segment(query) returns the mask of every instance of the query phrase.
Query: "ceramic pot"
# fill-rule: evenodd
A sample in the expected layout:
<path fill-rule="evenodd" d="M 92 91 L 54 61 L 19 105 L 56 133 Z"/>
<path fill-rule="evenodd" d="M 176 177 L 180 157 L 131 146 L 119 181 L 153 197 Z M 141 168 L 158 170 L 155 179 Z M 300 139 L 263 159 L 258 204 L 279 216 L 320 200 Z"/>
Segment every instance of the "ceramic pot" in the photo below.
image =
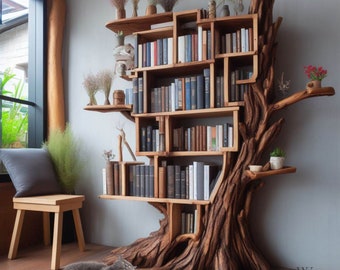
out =
<path fill-rule="evenodd" d="M 284 157 L 270 157 L 270 168 L 273 170 L 279 169 L 283 168 L 285 159 Z"/>
<path fill-rule="evenodd" d="M 158 13 L 157 12 L 157 7 L 154 5 L 148 5 L 146 11 L 146 15 L 150 15 Z"/>

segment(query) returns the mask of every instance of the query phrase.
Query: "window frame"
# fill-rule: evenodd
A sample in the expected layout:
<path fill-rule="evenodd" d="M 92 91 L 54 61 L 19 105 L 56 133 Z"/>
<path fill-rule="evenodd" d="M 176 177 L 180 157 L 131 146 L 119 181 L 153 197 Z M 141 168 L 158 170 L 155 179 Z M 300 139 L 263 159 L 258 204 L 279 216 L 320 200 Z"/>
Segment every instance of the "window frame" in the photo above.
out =
<path fill-rule="evenodd" d="M 46 78 L 47 38 L 47 29 L 46 25 L 47 9 L 47 1 L 43 0 L 29 0 L 29 58 L 28 62 L 29 64 L 28 73 L 29 91 L 28 100 L 35 103 L 35 106 L 29 106 L 28 134 L 29 132 L 28 141 L 28 147 L 35 147 L 39 148 L 46 139 L 46 121 L 47 117 L 46 102 Z M 31 90 L 35 88 L 35 92 Z"/>

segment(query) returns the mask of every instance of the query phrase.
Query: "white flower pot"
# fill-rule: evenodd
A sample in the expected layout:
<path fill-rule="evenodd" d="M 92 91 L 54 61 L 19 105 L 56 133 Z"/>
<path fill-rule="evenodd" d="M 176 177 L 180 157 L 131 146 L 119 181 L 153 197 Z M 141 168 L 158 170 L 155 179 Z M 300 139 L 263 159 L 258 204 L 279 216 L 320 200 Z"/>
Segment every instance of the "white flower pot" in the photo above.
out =
<path fill-rule="evenodd" d="M 272 170 L 279 169 L 283 168 L 285 159 L 284 157 L 270 157 L 270 166 Z"/>

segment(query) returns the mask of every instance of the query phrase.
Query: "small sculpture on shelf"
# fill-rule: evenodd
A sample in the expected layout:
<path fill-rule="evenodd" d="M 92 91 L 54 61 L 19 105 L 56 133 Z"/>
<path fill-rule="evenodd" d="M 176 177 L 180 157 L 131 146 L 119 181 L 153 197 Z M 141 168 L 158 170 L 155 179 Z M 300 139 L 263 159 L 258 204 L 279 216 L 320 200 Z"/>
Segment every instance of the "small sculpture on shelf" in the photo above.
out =
<path fill-rule="evenodd" d="M 136 161 L 136 158 L 129 144 L 126 139 L 126 135 L 124 130 L 122 129 L 124 128 L 118 128 L 117 126 L 117 128 L 120 132 L 120 134 L 118 136 L 118 149 L 119 153 L 118 156 L 118 161 L 123 161 L 122 148 L 122 142 L 125 145 L 134 161 Z"/>
<path fill-rule="evenodd" d="M 97 105 L 97 101 L 96 100 L 95 95 L 98 91 L 99 90 L 99 86 L 98 81 L 96 76 L 92 74 L 88 74 L 85 78 L 83 84 L 83 85 L 85 88 L 90 99 L 89 103 L 88 104 L 89 106 L 93 105 Z"/>
<path fill-rule="evenodd" d="M 125 37 L 123 31 L 119 31 L 115 34 L 117 41 L 117 43 L 114 49 L 113 55 L 114 55 L 116 63 L 115 66 L 115 72 L 118 76 L 122 76 L 126 75 L 126 70 L 131 70 L 134 66 L 134 47 L 129 43 L 124 45 L 124 41 Z"/>

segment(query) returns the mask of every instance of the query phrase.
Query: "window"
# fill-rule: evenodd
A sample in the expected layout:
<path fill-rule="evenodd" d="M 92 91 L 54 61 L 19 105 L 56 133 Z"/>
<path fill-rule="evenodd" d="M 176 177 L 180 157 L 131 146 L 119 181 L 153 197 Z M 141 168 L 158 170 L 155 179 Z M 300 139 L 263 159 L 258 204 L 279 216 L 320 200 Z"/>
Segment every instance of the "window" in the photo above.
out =
<path fill-rule="evenodd" d="M 1 116 L 0 137 L 1 147 L 40 147 L 45 138 L 45 95 L 44 91 L 45 87 L 45 36 L 45 29 L 44 24 L 46 0 L 0 0 L 0 95 L 0 106 Z"/>
<path fill-rule="evenodd" d="M 45 21 L 46 1 L 42 0 L 0 0 L 0 118 L 1 122 L 0 129 L 0 147 L 41 147 L 42 143 L 46 139 L 45 116 L 45 64 L 46 60 L 45 45 Z M 7 174 L 0 174 L 0 182 L 8 179 Z M 20 36 L 23 39 L 15 39 Z"/>

